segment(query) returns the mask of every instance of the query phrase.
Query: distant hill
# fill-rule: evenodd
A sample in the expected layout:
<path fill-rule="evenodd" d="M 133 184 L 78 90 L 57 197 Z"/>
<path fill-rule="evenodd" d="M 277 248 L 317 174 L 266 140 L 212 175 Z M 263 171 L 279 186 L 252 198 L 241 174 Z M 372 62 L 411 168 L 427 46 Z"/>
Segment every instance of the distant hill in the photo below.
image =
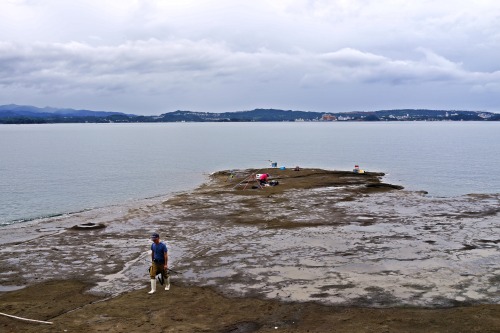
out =
<path fill-rule="evenodd" d="M 299 111 L 272 109 L 255 109 L 248 111 L 242 111 L 219 113 L 198 112 L 186 111 L 176 111 L 163 114 L 156 118 L 157 121 L 173 122 L 186 121 L 199 122 L 208 121 L 212 122 L 216 121 L 221 122 L 250 121 L 258 122 L 273 121 L 399 121 L 432 120 L 437 121 L 444 120 L 453 121 L 464 120 L 469 121 L 500 120 L 500 115 L 494 113 L 478 111 L 442 110 L 412 109 L 381 110 L 379 111 L 356 111 L 329 113 L 310 111 Z"/>
<path fill-rule="evenodd" d="M 178 111 L 162 114 L 158 119 L 165 121 L 209 121 L 230 122 L 255 121 L 253 122 L 270 121 L 294 121 L 301 119 L 311 121 L 320 119 L 324 113 L 316 112 L 298 111 L 271 109 L 255 109 L 248 111 L 242 111 L 218 113 L 182 111 Z"/>
<path fill-rule="evenodd" d="M 240 111 L 217 113 L 185 111 L 180 110 L 166 113 L 156 116 L 142 116 L 117 112 L 97 111 L 47 107 L 43 108 L 11 104 L 0 106 L 0 123 L 9 124 L 38 123 L 75 123 L 90 122 L 94 123 L 113 122 L 249 122 L 334 121 L 500 121 L 500 114 L 480 111 L 409 109 L 382 110 L 376 111 L 356 111 L 328 113 L 311 111 L 299 111 L 272 109 L 257 109 L 246 111 Z"/>
<path fill-rule="evenodd" d="M 4 105 L 0 106 L 0 122 L 4 123 L 17 120 L 21 122 L 32 120 L 34 122 L 80 122 L 76 120 L 80 120 L 97 119 L 115 116 L 136 116 L 134 115 L 127 115 L 123 113 L 117 112 L 82 110 L 78 110 L 66 108 L 58 108 L 48 107 L 40 108 L 31 106 L 11 104 L 9 105 Z"/>

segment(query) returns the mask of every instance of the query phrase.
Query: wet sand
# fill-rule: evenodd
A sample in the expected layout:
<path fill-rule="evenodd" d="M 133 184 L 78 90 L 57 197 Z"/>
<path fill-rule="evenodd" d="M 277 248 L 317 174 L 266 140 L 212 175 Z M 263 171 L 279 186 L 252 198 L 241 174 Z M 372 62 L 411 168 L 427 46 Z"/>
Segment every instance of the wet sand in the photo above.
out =
<path fill-rule="evenodd" d="M 500 195 L 471 195 L 455 198 L 430 198 L 419 192 L 408 192 L 395 185 L 381 183 L 383 174 L 373 173 L 362 174 L 314 169 L 292 170 L 265 169 L 280 185 L 260 188 L 255 180 L 245 181 L 257 170 L 223 171 L 212 175 L 211 181 L 194 191 L 122 209 L 91 211 L 53 219 L 2 228 L 0 259 L 0 312 L 41 320 L 52 320 L 54 325 L 32 324 L 0 316 L 1 331 L 82 331 L 140 332 L 150 328 L 176 332 L 258 332 L 277 331 L 304 332 L 496 332 L 500 330 L 500 304 L 499 225 Z M 172 268 L 180 274 L 172 274 L 172 289 L 148 295 L 148 234 L 157 230 L 169 246 Z"/>

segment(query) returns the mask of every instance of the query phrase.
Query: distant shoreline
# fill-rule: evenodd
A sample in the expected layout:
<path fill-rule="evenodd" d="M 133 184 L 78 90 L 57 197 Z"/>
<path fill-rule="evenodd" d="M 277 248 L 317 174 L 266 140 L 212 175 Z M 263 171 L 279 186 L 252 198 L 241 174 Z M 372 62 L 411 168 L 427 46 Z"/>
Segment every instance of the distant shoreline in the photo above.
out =
<path fill-rule="evenodd" d="M 145 123 L 168 122 L 333 122 L 337 121 L 344 122 L 359 121 L 363 122 L 390 121 L 500 121 L 500 114 L 483 111 L 410 109 L 402 109 L 371 111 L 325 112 L 271 109 L 256 109 L 248 111 L 238 111 L 217 113 L 213 112 L 175 111 L 153 116 L 128 114 L 115 112 L 49 108 L 39 108 L 31 106 L 23 106 L 11 104 L 0 106 L 0 124 L 32 124 L 55 123 Z"/>

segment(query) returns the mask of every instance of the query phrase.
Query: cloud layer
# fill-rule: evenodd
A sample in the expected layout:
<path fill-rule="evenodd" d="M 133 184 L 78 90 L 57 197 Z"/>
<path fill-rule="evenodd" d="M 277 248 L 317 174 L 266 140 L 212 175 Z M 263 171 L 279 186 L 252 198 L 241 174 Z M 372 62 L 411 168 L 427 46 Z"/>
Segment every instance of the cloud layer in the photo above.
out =
<path fill-rule="evenodd" d="M 383 108 L 414 107 L 500 111 L 500 63 L 496 55 L 500 54 L 500 2 L 480 1 L 475 4 L 465 1 L 419 1 L 417 5 L 398 0 L 370 1 L 274 1 L 270 4 L 259 0 L 248 3 L 233 1 L 61 1 L 9 0 L 0 5 L 0 104 L 17 103 L 153 114 L 180 109 L 207 111 L 231 111 L 262 107 L 324 111 L 370 110 Z"/>

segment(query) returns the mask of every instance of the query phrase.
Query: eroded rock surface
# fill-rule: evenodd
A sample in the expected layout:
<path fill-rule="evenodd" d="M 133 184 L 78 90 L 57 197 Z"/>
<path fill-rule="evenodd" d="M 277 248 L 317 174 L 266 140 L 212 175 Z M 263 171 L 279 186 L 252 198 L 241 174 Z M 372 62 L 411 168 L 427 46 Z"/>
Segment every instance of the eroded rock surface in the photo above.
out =
<path fill-rule="evenodd" d="M 211 286 L 228 295 L 249 296 L 294 301 L 313 301 L 325 304 L 382 307 L 404 305 L 440 307 L 461 304 L 486 303 L 500 304 L 500 264 L 500 194 L 484 195 L 470 195 L 452 198 L 430 198 L 419 192 L 410 192 L 381 183 L 382 174 L 370 173 L 362 174 L 314 169 L 290 170 L 268 169 L 215 172 L 209 182 L 194 191 L 126 207 L 114 207 L 2 228 L 0 258 L 0 283 L 5 290 L 51 279 L 76 279 L 97 284 L 92 291 L 113 295 L 143 287 L 148 283 L 149 233 L 157 230 L 169 246 L 172 268 L 181 273 L 172 279 L 204 286 Z M 251 175 L 268 172 L 280 185 L 261 188 Z"/>

